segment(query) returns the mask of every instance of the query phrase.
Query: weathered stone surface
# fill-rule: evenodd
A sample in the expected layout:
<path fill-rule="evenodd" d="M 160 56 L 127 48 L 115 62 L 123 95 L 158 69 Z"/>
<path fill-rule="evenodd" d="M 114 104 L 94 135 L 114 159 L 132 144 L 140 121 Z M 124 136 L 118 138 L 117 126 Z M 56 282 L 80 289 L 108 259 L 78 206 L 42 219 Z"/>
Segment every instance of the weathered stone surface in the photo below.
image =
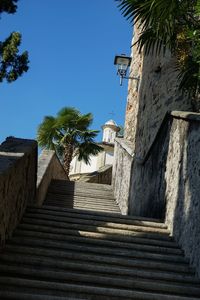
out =
<path fill-rule="evenodd" d="M 112 179 L 112 165 L 105 165 L 105 166 L 101 168 L 97 171 L 83 175 L 84 174 L 80 174 L 78 181 L 85 182 L 96 183 L 100 184 L 104 184 L 111 185 Z"/>
<path fill-rule="evenodd" d="M 38 161 L 38 165 L 37 186 L 37 190 L 36 201 L 37 205 L 41 206 L 42 205 L 44 201 L 46 196 L 47 190 L 52 179 L 58 179 L 69 180 L 66 174 L 64 169 L 56 155 L 55 151 L 49 150 L 43 150 L 43 151 L 39 157 Z"/>
<path fill-rule="evenodd" d="M 143 216 L 164 219 L 165 215 L 165 188 L 166 184 L 164 176 L 165 176 L 165 169 L 168 149 L 169 143 L 169 139 L 171 124 L 171 117 L 164 122 L 160 131 L 155 141 L 156 142 L 151 145 L 151 149 L 148 157 L 144 157 L 143 159 L 139 159 L 135 156 L 132 167 L 131 178 L 130 191 L 129 189 L 130 197 L 130 213 L 139 216 Z"/>
<path fill-rule="evenodd" d="M 128 87 L 128 94 L 126 110 L 125 123 L 124 138 L 128 140 L 133 142 L 135 138 L 136 132 L 137 120 L 137 116 L 139 107 L 138 96 L 139 98 L 140 85 L 140 81 L 134 80 L 129 80 Z M 137 46 L 133 46 L 131 56 L 132 56 L 132 60 L 130 68 L 130 72 L 129 76 L 132 77 L 141 77 L 142 71 L 143 60 L 143 56 L 142 53 L 138 53 L 137 48 Z M 139 31 L 137 27 L 134 31 L 133 39 L 132 41 L 132 45 L 138 39 Z M 133 144 L 133 148 L 135 146 L 134 142 Z"/>
<path fill-rule="evenodd" d="M 196 269 L 200 278 L 200 198 L 199 200 L 200 191 L 200 122 L 174 119 L 170 137 L 165 176 L 166 186 L 165 196 L 166 198 L 166 222 L 175 239 L 181 246 L 184 249 L 186 256 L 190 258 L 190 262 Z"/>
<path fill-rule="evenodd" d="M 164 218 L 166 213 L 166 220 L 176 240 L 178 240 L 200 275 L 200 255 L 199 251 L 200 241 L 200 208 L 198 199 L 200 182 L 199 181 L 200 166 L 199 155 L 200 118 L 199 114 L 187 112 L 193 110 L 192 100 L 179 91 L 178 71 L 175 71 L 176 61 L 169 52 L 157 56 L 153 55 L 145 56 L 143 52 L 139 53 L 136 44 L 132 49 L 132 61 L 130 69 L 130 77 L 140 77 L 139 88 L 136 80 L 129 80 L 127 105 L 125 123 L 125 139 L 132 142 L 132 149 L 135 154 L 131 166 L 127 166 L 122 157 L 127 157 L 127 152 L 118 146 L 116 152 L 116 162 L 118 171 L 114 173 L 116 186 L 115 192 L 116 198 L 124 197 L 127 201 L 129 192 L 129 200 L 126 204 L 128 213 L 141 216 Z M 169 119 L 159 135 L 159 129 L 166 113 L 173 111 Z M 135 25 L 133 43 L 137 41 L 141 30 Z M 148 160 L 143 160 L 149 152 Z M 126 192 L 122 194 L 121 189 Z"/>
<path fill-rule="evenodd" d="M 36 141 L 30 140 L 20 139 L 8 137 L 5 142 L 0 145 L 0 244 L 3 245 L 6 239 L 10 237 L 13 231 L 20 221 L 23 214 L 28 203 L 30 204 L 34 202 L 36 186 L 37 160 L 37 145 Z"/>
<path fill-rule="evenodd" d="M 118 138 L 115 141 L 115 150 L 114 157 L 113 172 L 113 176 L 112 183 L 115 197 L 118 204 L 123 215 L 124 213 L 125 215 L 129 213 L 129 194 L 130 182 L 131 170 L 134 154 L 132 147 L 132 143 L 124 139 Z"/>
<path fill-rule="evenodd" d="M 131 214 L 146 217 L 152 217 L 165 219 L 171 233 L 175 239 L 184 250 L 191 263 L 195 268 L 200 278 L 200 200 L 199 202 L 200 188 L 200 115 L 187 112 L 172 112 L 164 124 L 152 147 L 147 160 L 140 164 L 135 157 L 133 162 L 131 174 L 131 182 L 129 192 L 129 197 L 130 201 L 129 205 Z"/>
<path fill-rule="evenodd" d="M 133 147 L 138 156 L 143 157 L 154 139 L 157 132 L 166 113 L 166 112 L 174 110 L 185 110 L 187 111 L 192 110 L 191 100 L 189 99 L 180 92 L 178 88 L 178 72 L 175 71 L 176 61 L 169 52 L 164 55 L 156 56 L 144 56 L 142 52 L 138 53 L 137 44 L 132 49 L 132 63 L 130 69 L 130 76 L 140 76 L 139 90 L 137 90 L 137 80 L 129 80 L 128 94 L 126 115 L 125 128 L 125 138 L 133 142 Z M 135 34 L 133 42 L 137 41 L 139 33 L 138 27 L 135 27 Z"/>

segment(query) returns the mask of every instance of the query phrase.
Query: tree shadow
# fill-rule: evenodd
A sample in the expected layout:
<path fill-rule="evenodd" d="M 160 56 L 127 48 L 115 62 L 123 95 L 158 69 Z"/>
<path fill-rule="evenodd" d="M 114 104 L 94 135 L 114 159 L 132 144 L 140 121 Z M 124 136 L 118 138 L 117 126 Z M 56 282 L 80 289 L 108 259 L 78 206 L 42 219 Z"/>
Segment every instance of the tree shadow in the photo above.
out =
<path fill-rule="evenodd" d="M 44 202 L 44 205 L 61 207 L 66 208 L 74 208 L 74 202 L 75 186 L 75 182 L 72 181 L 68 182 L 56 180 L 52 180 L 49 186 L 47 193 L 46 198 Z"/>

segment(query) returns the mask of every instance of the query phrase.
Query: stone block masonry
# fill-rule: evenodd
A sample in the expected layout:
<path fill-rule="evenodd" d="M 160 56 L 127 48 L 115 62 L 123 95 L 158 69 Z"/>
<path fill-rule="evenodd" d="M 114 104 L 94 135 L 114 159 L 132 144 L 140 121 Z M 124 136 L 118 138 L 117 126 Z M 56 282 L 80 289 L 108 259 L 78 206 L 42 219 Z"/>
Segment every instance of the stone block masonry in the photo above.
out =
<path fill-rule="evenodd" d="M 117 138 L 115 141 L 114 163 L 113 166 L 113 174 L 112 183 L 115 197 L 118 204 L 120 208 L 122 214 L 127 215 L 129 212 L 129 199 L 130 181 L 130 177 L 133 159 L 134 158 L 134 154 L 132 144 L 130 141 L 121 138 Z"/>
<path fill-rule="evenodd" d="M 143 157 L 147 152 L 157 133 L 164 117 L 167 112 L 176 110 L 187 111 L 193 110 L 191 98 L 189 98 L 179 90 L 179 82 L 178 78 L 179 72 L 175 70 L 177 65 L 175 58 L 167 50 L 165 54 L 144 56 L 143 51 L 139 52 L 137 44 L 132 47 L 132 62 L 130 68 L 130 77 L 140 77 L 138 90 L 137 87 L 137 80 L 129 80 L 127 104 L 125 122 L 125 139 L 132 141 L 134 150 L 137 154 Z M 139 28 L 135 25 L 134 32 L 133 44 L 137 41 L 140 34 L 141 27 Z"/>
<path fill-rule="evenodd" d="M 69 180 L 69 179 L 55 152 L 56 151 L 50 150 L 43 150 L 38 160 L 38 167 L 37 182 L 36 203 L 39 207 L 40 206 L 42 205 L 45 199 L 47 191 L 52 179 Z"/>
<path fill-rule="evenodd" d="M 200 277 L 200 114 L 173 112 L 173 122 L 170 136 L 169 145 L 166 163 L 165 179 L 166 185 L 165 191 L 166 211 L 165 220 L 174 238 L 184 250 L 185 254 L 190 260 L 191 264 L 196 268 L 198 276 Z"/>
<path fill-rule="evenodd" d="M 27 205 L 33 203 L 35 199 L 37 172 L 37 142 L 33 140 L 20 139 L 12 137 L 8 137 L 0 146 L 0 246 L 3 246 L 6 240 L 12 235 L 13 231 L 20 221 Z"/>
<path fill-rule="evenodd" d="M 126 184 L 129 190 L 125 192 L 129 194 L 128 213 L 142 217 L 160 218 L 164 220 L 174 238 L 182 248 L 189 259 L 191 264 L 196 269 L 196 273 L 200 278 L 200 201 L 199 197 L 200 193 L 200 114 L 187 112 L 174 111 L 166 117 L 162 124 L 160 131 L 150 148 L 148 155 L 139 162 L 137 156 L 133 154 L 132 166 L 127 167 L 126 175 L 120 176 L 119 171 L 117 180 L 121 184 L 118 192 L 122 193 L 121 188 L 128 180 L 128 171 L 130 183 Z M 119 155 L 118 160 L 127 153 Z M 125 167 L 121 165 L 121 170 Z"/>

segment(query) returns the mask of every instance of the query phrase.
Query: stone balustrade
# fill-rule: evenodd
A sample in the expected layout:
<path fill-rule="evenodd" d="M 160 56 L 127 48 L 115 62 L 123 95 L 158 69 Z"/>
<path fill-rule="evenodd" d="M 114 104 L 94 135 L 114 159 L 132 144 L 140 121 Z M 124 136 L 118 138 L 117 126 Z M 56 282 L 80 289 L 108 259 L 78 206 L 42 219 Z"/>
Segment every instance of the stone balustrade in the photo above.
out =
<path fill-rule="evenodd" d="M 200 114 L 188 112 L 172 111 L 164 120 L 159 131 L 149 149 L 145 157 L 138 159 L 137 154 L 131 153 L 131 146 L 129 141 L 117 139 L 115 153 L 115 163 L 113 167 L 113 183 L 116 198 L 123 213 L 145 217 L 159 218 L 165 221 L 172 235 L 182 248 L 192 264 L 197 270 L 197 274 L 200 278 L 200 201 L 199 197 L 200 193 Z"/>
<path fill-rule="evenodd" d="M 132 144 L 131 142 L 125 139 L 121 138 L 116 138 L 115 140 L 114 157 L 113 169 L 112 180 L 113 189 L 116 200 L 119 206 L 122 213 L 122 214 L 127 215 L 129 212 L 129 195 L 130 185 L 131 171 L 134 154 Z"/>
<path fill-rule="evenodd" d="M 0 145 L 0 245 L 3 246 L 6 240 L 12 235 L 13 231 L 20 221 L 28 204 L 34 203 L 35 199 L 37 172 L 37 145 L 36 141 L 32 140 L 21 139 L 10 137 Z"/>
<path fill-rule="evenodd" d="M 69 179 L 54 150 L 43 150 L 38 160 L 38 167 L 37 184 L 36 203 L 39 207 L 40 206 L 42 205 L 44 201 L 46 196 L 47 190 L 52 179 L 54 179 L 69 180 Z"/>

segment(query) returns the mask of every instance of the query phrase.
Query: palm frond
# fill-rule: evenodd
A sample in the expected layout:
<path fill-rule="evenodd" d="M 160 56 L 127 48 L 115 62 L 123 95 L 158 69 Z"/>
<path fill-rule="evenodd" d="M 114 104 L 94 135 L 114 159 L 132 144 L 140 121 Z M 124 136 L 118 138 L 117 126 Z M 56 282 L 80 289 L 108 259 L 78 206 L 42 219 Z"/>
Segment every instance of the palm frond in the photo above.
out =
<path fill-rule="evenodd" d="M 99 132 L 98 130 L 87 130 L 83 131 L 77 130 L 77 136 L 81 141 L 92 142 L 93 142 L 94 138 L 96 138 Z"/>
<path fill-rule="evenodd" d="M 174 49 L 175 45 L 174 42 L 174 38 L 176 30 L 176 24 L 175 20 L 180 17 L 180 13 L 182 10 L 181 3 L 183 2 L 176 0 L 146 0 L 142 1 L 138 0 L 117 0 L 120 2 L 119 6 L 122 11 L 122 13 L 126 18 L 131 19 L 133 24 L 137 23 L 140 25 L 142 33 L 138 42 L 140 50 L 145 46 L 146 48 L 146 53 L 150 53 L 150 48 L 155 49 L 158 55 L 162 49 L 162 45 L 171 49 Z"/>
<path fill-rule="evenodd" d="M 141 33 L 138 40 L 134 45 L 138 45 L 139 51 L 144 50 L 144 55 L 165 53 L 165 49 L 169 49 L 173 55 L 177 58 L 179 65 L 180 76 L 181 81 L 180 88 L 187 90 L 191 93 L 196 94 L 200 89 L 200 24 L 199 20 L 200 14 L 200 0 L 119 0 L 115 0 L 118 2 L 118 6 L 125 18 L 131 21 L 133 25 L 137 23 Z"/>
<path fill-rule="evenodd" d="M 70 115 L 72 118 L 72 116 L 75 117 L 80 116 L 80 113 L 76 108 L 72 107 L 65 107 L 63 108 L 59 111 L 57 115 L 58 117 L 63 116 Z"/>
<path fill-rule="evenodd" d="M 193 61 L 192 57 L 188 57 L 187 64 L 184 69 L 181 70 L 179 74 L 180 84 L 179 88 L 183 90 L 187 91 L 192 94 L 194 92 L 192 91 L 196 91 L 198 93 L 200 93 L 200 87 L 199 83 L 200 77 L 199 79 L 200 73 L 200 63 Z"/>
<path fill-rule="evenodd" d="M 83 160 L 86 164 L 89 164 L 90 162 L 90 156 L 92 155 L 96 156 L 99 152 L 103 151 L 103 148 L 100 146 L 94 143 L 90 142 L 84 142 L 80 144 L 77 150 L 78 159 L 79 161 Z"/>
<path fill-rule="evenodd" d="M 84 130 L 86 129 L 92 124 L 93 120 L 93 115 L 90 113 L 82 115 L 77 119 L 76 128 L 80 130 Z"/>
<path fill-rule="evenodd" d="M 90 130 L 89 127 L 93 121 L 93 117 L 91 113 L 86 114 L 82 114 L 74 108 L 70 107 L 66 107 L 58 112 L 57 117 L 50 116 L 46 116 L 43 121 L 39 126 L 37 136 L 39 146 L 43 148 L 56 150 L 55 151 L 62 162 L 65 149 L 68 146 L 75 150 L 74 154 L 78 154 L 79 160 L 83 159 L 87 163 L 89 163 L 89 156 L 98 154 L 103 149 L 95 143 L 94 140 L 99 132 L 100 131 L 94 130 Z"/>
<path fill-rule="evenodd" d="M 56 121 L 56 120 L 54 117 L 50 116 L 46 116 L 41 124 L 39 125 L 37 135 L 37 139 L 38 143 L 41 148 L 45 148 L 50 150 L 54 150 L 55 149 L 55 145 L 53 141 L 58 137 L 57 132 L 55 127 Z"/>
<path fill-rule="evenodd" d="M 198 14 L 199 16 L 200 12 L 200 0 L 197 0 L 196 7 L 195 6 L 196 14 Z"/>

